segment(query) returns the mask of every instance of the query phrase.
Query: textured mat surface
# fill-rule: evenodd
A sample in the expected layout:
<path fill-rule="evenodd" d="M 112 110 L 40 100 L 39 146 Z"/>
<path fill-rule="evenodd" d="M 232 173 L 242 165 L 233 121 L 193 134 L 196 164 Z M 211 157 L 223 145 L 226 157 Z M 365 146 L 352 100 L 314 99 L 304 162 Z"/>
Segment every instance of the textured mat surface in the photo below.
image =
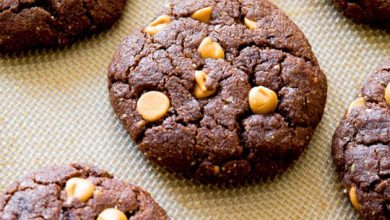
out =
<path fill-rule="evenodd" d="M 148 162 L 134 145 L 114 115 L 108 100 L 106 79 L 107 67 L 118 44 L 132 29 L 149 23 L 166 2 L 155 0 L 128 0 L 124 14 L 112 29 L 101 34 L 82 40 L 63 50 L 43 50 L 25 53 L 20 56 L 0 56 L 0 191 L 17 178 L 34 169 L 53 164 L 65 164 L 78 161 L 92 163 L 115 174 L 118 178 L 132 182 L 148 190 L 161 205 L 165 208 L 172 219 L 353 219 L 357 217 L 339 185 L 330 154 L 331 136 L 345 110 L 371 71 L 380 63 L 390 58 L 390 33 L 355 24 L 341 15 L 331 4 L 329 0 L 273 0 L 305 33 L 310 42 L 323 70 L 327 74 L 329 87 L 326 112 L 309 147 L 303 154 L 288 170 L 272 180 L 256 184 L 250 184 L 236 188 L 226 187 L 204 186 L 169 173 Z"/>

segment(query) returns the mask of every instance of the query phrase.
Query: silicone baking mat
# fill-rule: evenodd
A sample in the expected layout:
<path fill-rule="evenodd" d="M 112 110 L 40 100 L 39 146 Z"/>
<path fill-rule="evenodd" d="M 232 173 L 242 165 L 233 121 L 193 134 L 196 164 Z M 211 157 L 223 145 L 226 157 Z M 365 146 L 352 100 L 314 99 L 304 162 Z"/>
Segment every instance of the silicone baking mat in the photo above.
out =
<path fill-rule="evenodd" d="M 107 67 L 118 44 L 132 29 L 149 23 L 167 1 L 153 0 L 128 0 L 123 16 L 111 30 L 82 40 L 64 49 L 42 50 L 24 53 L 20 56 L 0 56 L 0 191 L 16 179 L 37 168 L 54 164 L 66 164 L 79 161 L 94 164 L 113 173 L 116 177 L 139 185 L 148 190 L 167 212 L 172 219 L 353 219 L 358 217 L 351 207 L 338 182 L 330 152 L 331 136 L 345 110 L 371 71 L 380 63 L 390 58 L 390 33 L 355 24 L 341 15 L 328 0 L 273 0 L 300 27 L 309 40 L 324 72 L 328 78 L 328 100 L 324 117 L 306 151 L 289 169 L 272 180 L 236 187 L 226 187 L 206 186 L 170 173 L 151 164 L 133 144 L 115 116 L 108 101 L 107 82 Z"/>

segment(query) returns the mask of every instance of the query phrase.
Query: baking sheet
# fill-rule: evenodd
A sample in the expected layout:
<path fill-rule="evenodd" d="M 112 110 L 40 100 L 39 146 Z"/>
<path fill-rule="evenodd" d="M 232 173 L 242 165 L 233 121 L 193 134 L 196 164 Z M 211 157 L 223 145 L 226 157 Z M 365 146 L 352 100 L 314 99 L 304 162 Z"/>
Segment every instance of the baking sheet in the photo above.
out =
<path fill-rule="evenodd" d="M 134 145 L 116 118 L 109 104 L 106 79 L 107 67 L 114 53 L 116 47 L 132 29 L 149 23 L 167 1 L 153 0 L 128 0 L 123 16 L 112 29 L 97 35 L 87 38 L 61 50 L 55 49 L 27 52 L 19 56 L 0 56 L 0 192 L 16 179 L 37 168 L 54 164 L 65 164 L 78 161 L 92 163 L 113 173 L 116 177 L 139 185 L 148 190 L 167 212 L 172 219 L 353 219 L 357 217 L 340 187 L 331 158 L 330 149 L 331 136 L 339 120 L 370 72 L 380 63 L 390 58 L 390 33 L 355 24 L 341 15 L 331 4 L 329 0 L 273 0 L 300 27 L 309 40 L 323 70 L 328 76 L 328 100 L 324 117 L 306 151 L 289 169 L 274 179 L 256 184 L 249 184 L 238 188 L 228 187 L 205 186 L 170 173 L 148 162 Z"/>

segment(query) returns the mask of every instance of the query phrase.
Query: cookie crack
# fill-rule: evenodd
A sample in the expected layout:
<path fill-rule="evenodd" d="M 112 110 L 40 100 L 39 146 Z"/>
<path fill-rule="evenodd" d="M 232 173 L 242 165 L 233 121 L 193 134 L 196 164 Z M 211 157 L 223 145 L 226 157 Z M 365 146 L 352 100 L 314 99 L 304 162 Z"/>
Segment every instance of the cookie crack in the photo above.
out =
<path fill-rule="evenodd" d="M 126 212 L 126 217 L 127 215 L 128 219 L 130 219 L 135 216 L 139 213 L 142 212 L 140 206 L 141 202 L 142 202 L 140 198 L 141 194 L 141 192 L 139 191 L 135 188 L 131 190 L 135 193 L 136 200 L 137 202 L 137 206 L 136 209 L 135 209 L 130 212 Z"/>
<path fill-rule="evenodd" d="M 354 129 L 353 133 L 349 139 L 348 137 L 348 140 L 344 142 L 343 147 L 342 145 L 343 151 L 343 157 L 342 157 L 344 162 L 343 165 L 344 163 L 343 172 L 346 173 L 347 173 L 348 169 L 347 163 L 345 163 L 345 157 L 347 149 L 347 148 L 349 144 L 354 142 L 354 138 L 355 138 L 358 132 L 358 130 L 354 125 Z M 341 140 L 341 137 L 337 137 L 340 138 Z M 341 123 L 343 123 L 342 121 Z"/>
<path fill-rule="evenodd" d="M 374 143 L 369 143 L 367 144 L 361 141 L 359 143 L 356 139 L 352 142 L 354 142 L 360 145 L 364 146 L 368 148 L 375 145 L 383 145 L 387 146 L 385 145 L 390 145 L 390 141 L 375 140 Z"/>
<path fill-rule="evenodd" d="M 38 8 L 45 11 L 50 14 L 51 17 L 55 20 L 59 19 L 58 18 L 58 15 L 56 10 L 55 10 L 53 5 L 51 1 L 49 0 L 36 0 L 33 2 L 27 2 L 25 3 L 18 0 L 18 5 L 14 7 L 10 6 L 7 8 L 1 11 L 0 10 L 0 14 L 6 11 L 9 11 L 15 14 L 19 14 L 20 13 L 24 10 Z M 55 27 L 55 29 L 61 31 L 62 34 L 62 31 L 57 27 Z"/>
<path fill-rule="evenodd" d="M 82 7 L 84 8 L 85 12 L 84 14 L 87 18 L 90 24 L 90 29 L 94 29 L 96 24 L 93 16 L 91 13 L 91 9 L 87 6 L 87 4 L 86 0 L 83 0 L 82 3 Z M 96 0 L 92 0 L 93 4 L 92 8 L 94 8 L 96 5 Z"/>
<path fill-rule="evenodd" d="M 49 12 L 49 11 L 45 9 L 44 5 L 46 2 L 46 0 L 37 0 L 33 2 L 21 2 L 21 0 L 18 0 L 18 4 L 16 6 L 10 5 L 9 5 L 1 10 L 0 9 L 0 13 L 2 13 L 6 11 L 9 11 L 15 14 L 17 14 L 24 10 L 24 9 L 39 8 Z"/>
<path fill-rule="evenodd" d="M 368 193 L 371 191 L 376 191 L 377 186 L 383 181 L 386 181 L 388 178 L 385 177 L 384 180 L 381 174 L 380 176 L 380 158 L 377 149 L 374 149 L 376 163 L 375 168 L 377 171 L 375 174 L 377 175 L 379 179 L 374 181 L 370 183 L 368 187 L 361 187 L 361 182 L 357 182 L 352 179 L 350 179 L 350 181 L 364 191 Z M 359 146 L 364 146 L 362 147 L 370 148 L 377 145 L 377 143 L 373 143 L 375 144 L 364 145 L 366 144 L 359 144 Z M 344 173 L 347 173 L 349 170 L 347 163 L 344 162 L 345 166 Z M 354 142 L 356 142 L 353 140 L 347 143 Z M 344 150 L 344 154 L 345 156 L 345 152 L 347 149 Z M 348 146 L 348 144 L 345 145 Z M 386 146 L 386 144 L 383 145 Z M 345 157 L 346 156 L 342 157 L 345 158 Z"/>
<path fill-rule="evenodd" d="M 20 183 L 18 183 L 18 185 L 13 191 L 9 192 L 8 191 L 5 195 L 6 199 L 5 197 L 5 202 L 3 206 L 3 209 L 0 210 L 0 213 L 3 212 L 8 205 L 8 204 L 15 194 L 15 193 L 19 192 L 23 192 L 32 190 L 35 188 L 31 187 L 27 187 L 19 188 L 20 187 Z"/>
<path fill-rule="evenodd" d="M 380 174 L 380 159 L 379 155 L 377 151 L 375 151 L 376 160 L 376 164 L 377 174 L 376 174 L 379 178 L 379 179 L 374 181 L 371 183 L 370 183 L 369 187 L 365 188 L 359 186 L 361 185 L 358 185 L 360 189 L 367 193 L 374 192 L 379 194 L 384 198 L 383 203 L 383 210 L 386 210 L 386 201 L 385 199 L 386 197 L 384 188 L 383 190 L 378 190 L 383 192 L 378 192 L 377 188 L 381 186 L 379 185 L 383 183 L 386 184 L 389 179 L 390 178 L 382 178 Z"/>
<path fill-rule="evenodd" d="M 115 74 L 113 74 L 111 81 L 110 79 L 111 84 L 112 84 L 118 81 L 129 84 L 128 81 L 130 74 L 132 68 L 138 66 L 142 59 L 150 55 L 151 54 L 145 54 L 145 55 L 137 57 L 135 60 L 135 63 L 132 65 L 127 66 L 125 71 L 124 72 L 125 78 L 122 77 L 124 75 L 122 74 L 121 73 L 121 79 L 117 79 L 115 76 Z M 145 48 L 145 44 L 142 44 L 142 47 L 139 53 L 141 55 Z M 154 50 L 153 52 L 155 52 Z M 135 55 L 134 57 L 136 57 Z"/>
<path fill-rule="evenodd" d="M 37 0 L 31 3 L 23 3 L 19 0 L 18 1 L 19 4 L 15 7 L 10 6 L 4 10 L 0 11 L 0 15 L 1 14 L 6 11 L 9 11 L 15 14 L 20 14 L 22 11 L 32 9 L 38 8 L 46 12 L 51 16 L 52 22 L 46 22 L 46 24 L 56 31 L 56 33 L 57 31 L 59 36 L 64 35 L 66 35 L 64 30 L 59 27 L 59 23 L 60 17 L 58 17 L 58 14 L 53 5 L 51 1 L 47 0 Z M 61 41 L 61 37 L 59 37 L 58 41 Z"/>

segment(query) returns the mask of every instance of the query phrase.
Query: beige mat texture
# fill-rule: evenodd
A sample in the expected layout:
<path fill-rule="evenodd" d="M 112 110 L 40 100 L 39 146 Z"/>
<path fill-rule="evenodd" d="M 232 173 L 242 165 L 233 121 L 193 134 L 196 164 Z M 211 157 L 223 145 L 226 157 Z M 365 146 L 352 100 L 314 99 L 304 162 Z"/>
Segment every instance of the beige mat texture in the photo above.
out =
<path fill-rule="evenodd" d="M 139 185 L 148 190 L 157 201 L 165 208 L 172 219 L 358 219 L 356 212 L 351 207 L 338 182 L 330 153 L 331 136 L 345 110 L 371 71 L 380 63 L 390 58 L 390 33 L 355 24 L 341 15 L 332 5 L 329 0 L 273 0 L 305 33 L 310 42 L 324 72 L 327 74 L 329 86 L 328 99 L 325 115 L 314 136 L 309 147 L 291 167 L 272 181 L 251 184 L 236 188 L 228 187 L 205 186 L 177 176 L 151 164 L 133 144 L 113 112 L 108 100 L 107 83 L 107 67 L 118 44 L 132 29 L 149 23 L 167 1 L 158 0 L 127 0 L 125 11 L 122 17 L 112 29 L 78 42 L 67 48 L 60 50 L 43 50 L 24 53 L 22 56 L 0 56 L 0 191 L 16 179 L 37 168 L 54 164 L 67 164 L 73 162 L 85 162 L 94 164 L 113 173 L 116 177 Z"/>

